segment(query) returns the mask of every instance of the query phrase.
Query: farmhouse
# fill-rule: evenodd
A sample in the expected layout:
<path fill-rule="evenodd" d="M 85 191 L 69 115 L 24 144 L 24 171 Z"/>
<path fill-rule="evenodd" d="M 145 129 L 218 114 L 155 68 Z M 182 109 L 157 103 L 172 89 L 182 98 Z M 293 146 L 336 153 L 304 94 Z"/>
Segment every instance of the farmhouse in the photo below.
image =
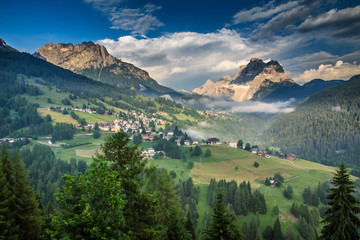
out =
<path fill-rule="evenodd" d="M 297 159 L 295 154 L 288 154 L 287 157 L 287 159 L 292 160 L 296 160 Z"/>
<path fill-rule="evenodd" d="M 229 147 L 236 148 L 237 148 L 237 142 L 235 141 L 230 141 L 229 143 Z"/>

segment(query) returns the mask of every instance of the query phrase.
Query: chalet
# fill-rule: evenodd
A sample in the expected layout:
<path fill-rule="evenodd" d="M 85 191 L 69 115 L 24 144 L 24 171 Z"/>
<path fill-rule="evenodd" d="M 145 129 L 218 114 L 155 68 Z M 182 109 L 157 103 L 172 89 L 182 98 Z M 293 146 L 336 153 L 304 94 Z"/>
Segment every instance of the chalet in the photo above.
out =
<path fill-rule="evenodd" d="M 179 140 L 175 140 L 175 142 L 179 147 L 181 144 L 181 139 L 177 139 Z"/>
<path fill-rule="evenodd" d="M 153 148 L 150 148 L 146 149 L 145 152 L 144 150 L 142 154 L 145 158 L 149 158 L 148 159 L 154 156 L 155 154 L 155 150 Z"/>
<path fill-rule="evenodd" d="M 174 132 L 172 131 L 170 131 L 166 134 L 169 136 L 173 136 L 174 134 Z"/>
<path fill-rule="evenodd" d="M 209 138 L 208 140 L 208 144 L 212 144 L 211 145 L 215 144 L 219 144 L 220 142 L 221 141 L 217 138 Z"/>
<path fill-rule="evenodd" d="M 256 154 L 258 153 L 259 149 L 257 148 L 251 148 L 250 151 L 251 153 Z"/>
<path fill-rule="evenodd" d="M 190 145 L 190 141 L 189 140 L 185 140 L 184 142 L 184 146 L 185 145 L 189 146 Z"/>
<path fill-rule="evenodd" d="M 288 154 L 287 157 L 287 159 L 292 160 L 296 160 L 297 159 L 295 154 Z"/>
<path fill-rule="evenodd" d="M 229 147 L 236 148 L 237 148 L 237 142 L 235 141 L 229 141 Z"/>
<path fill-rule="evenodd" d="M 270 182 L 271 186 L 275 186 L 276 183 L 275 180 L 270 179 Z"/>
<path fill-rule="evenodd" d="M 192 143 L 192 145 L 198 145 L 199 144 L 198 140 L 193 140 Z"/>
<path fill-rule="evenodd" d="M 261 150 L 257 152 L 257 155 L 263 157 L 268 157 L 268 155 L 267 151 L 261 151 Z"/>

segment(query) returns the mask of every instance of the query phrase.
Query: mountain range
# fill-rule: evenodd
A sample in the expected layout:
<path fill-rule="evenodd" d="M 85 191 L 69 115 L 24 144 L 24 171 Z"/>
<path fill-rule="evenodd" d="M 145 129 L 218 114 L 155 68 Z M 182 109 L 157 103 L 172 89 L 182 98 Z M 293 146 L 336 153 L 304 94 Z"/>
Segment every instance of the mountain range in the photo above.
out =
<path fill-rule="evenodd" d="M 233 77 L 227 75 L 215 82 L 210 79 L 206 81 L 204 85 L 189 92 L 187 94 L 193 93 L 214 98 L 222 98 L 235 101 L 236 102 L 242 102 L 248 100 L 259 100 L 268 102 L 281 101 L 287 101 L 290 99 L 301 100 L 329 87 L 338 85 L 345 82 L 341 80 L 326 81 L 319 79 L 315 79 L 307 83 L 302 86 L 294 82 L 285 72 L 282 66 L 277 61 L 273 60 L 266 63 L 257 58 L 252 58 L 248 64 L 240 66 L 237 74 Z"/>
<path fill-rule="evenodd" d="M 129 63 L 123 61 L 109 54 L 106 48 L 92 42 L 84 42 L 81 44 L 58 44 L 50 43 L 43 46 L 33 55 L 60 67 L 67 69 L 95 80 L 110 84 L 115 86 L 134 90 L 143 94 L 153 96 L 151 95 L 158 96 L 166 94 L 175 97 L 181 95 L 173 89 L 161 85 L 151 78 L 147 72 Z"/>

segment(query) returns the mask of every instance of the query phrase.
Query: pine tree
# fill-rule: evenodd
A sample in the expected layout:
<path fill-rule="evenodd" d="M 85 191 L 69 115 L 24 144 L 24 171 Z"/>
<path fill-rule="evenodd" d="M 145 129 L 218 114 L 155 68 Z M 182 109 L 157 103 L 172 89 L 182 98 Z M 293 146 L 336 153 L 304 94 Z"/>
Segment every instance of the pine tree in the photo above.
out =
<path fill-rule="evenodd" d="M 287 228 L 286 234 L 285 236 L 285 240 L 299 240 L 299 236 L 294 232 L 293 228 L 289 225 Z"/>
<path fill-rule="evenodd" d="M 277 218 L 274 224 L 273 231 L 273 240 L 284 240 L 284 238 L 283 234 L 281 230 L 281 226 L 280 223 L 279 218 Z"/>
<path fill-rule="evenodd" d="M 131 239 L 156 239 L 159 234 L 160 229 L 155 226 L 156 221 L 155 204 L 156 200 L 152 194 L 143 193 L 141 190 L 141 182 L 147 162 L 141 155 L 141 151 L 135 146 L 129 144 L 129 140 L 123 132 L 118 132 L 108 137 L 102 147 L 102 154 L 97 154 L 96 159 L 102 160 L 110 162 L 112 169 L 117 171 L 119 181 L 121 182 L 123 192 L 125 196 L 124 218 L 126 223 L 124 231 Z"/>
<path fill-rule="evenodd" d="M 7 147 L 4 145 L 1 150 L 0 163 L 0 239 L 18 239 L 17 233 L 19 226 L 16 225 L 15 219 L 15 215 L 16 207 L 15 202 L 16 198 L 14 192 L 14 180 L 12 174 L 12 170 L 11 165 L 9 159 Z"/>
<path fill-rule="evenodd" d="M 228 209 L 227 210 L 223 201 L 223 195 L 222 191 L 218 191 L 216 205 L 213 211 L 212 220 L 209 228 L 206 234 L 206 239 L 213 240 L 237 240 L 242 239 L 241 233 L 239 228 L 236 223 L 236 218 L 234 214 L 230 213 Z"/>
<path fill-rule="evenodd" d="M 93 134 L 93 138 L 96 139 L 98 139 L 101 135 L 98 123 L 96 122 L 94 126 Z"/>
<path fill-rule="evenodd" d="M 18 232 L 19 239 L 38 239 L 40 234 L 41 228 L 41 212 L 39 208 L 39 203 L 36 195 L 33 191 L 29 186 L 28 175 L 24 165 L 21 160 L 18 152 L 13 155 L 13 169 L 15 182 L 14 183 L 15 195 L 16 201 L 16 206 L 15 221 L 17 226 L 20 226 Z"/>
<path fill-rule="evenodd" d="M 188 232 L 190 236 L 190 240 L 195 240 L 197 239 L 195 230 L 195 226 L 192 220 L 191 215 L 189 210 L 187 213 L 187 215 L 185 224 L 185 228 L 187 232 Z"/>
<path fill-rule="evenodd" d="M 353 182 L 349 178 L 350 176 L 347 172 L 344 164 L 341 164 L 339 170 L 337 170 L 331 182 L 335 186 L 329 190 L 332 192 L 326 197 L 329 201 L 328 206 L 329 204 L 330 208 L 324 212 L 325 217 L 322 222 L 326 224 L 323 228 L 321 232 L 321 239 L 347 239 L 352 240 L 359 239 L 359 234 L 357 230 L 360 226 L 360 219 L 355 215 L 360 213 L 360 208 L 358 207 L 359 201 L 352 195 L 355 191 L 354 189 L 355 187 Z"/>

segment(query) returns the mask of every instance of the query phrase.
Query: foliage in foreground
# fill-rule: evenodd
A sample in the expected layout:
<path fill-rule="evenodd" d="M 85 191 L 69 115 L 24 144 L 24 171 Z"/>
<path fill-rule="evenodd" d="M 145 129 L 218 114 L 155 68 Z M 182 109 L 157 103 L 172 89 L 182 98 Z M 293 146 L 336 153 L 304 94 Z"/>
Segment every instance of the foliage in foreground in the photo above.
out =
<path fill-rule="evenodd" d="M 357 230 L 360 226 L 360 219 L 355 215 L 360 213 L 360 208 L 358 205 L 360 201 L 356 199 L 353 195 L 355 186 L 353 182 L 349 178 L 350 176 L 347 172 L 344 164 L 341 164 L 340 169 L 335 173 L 331 183 L 335 186 L 329 190 L 331 191 L 327 198 L 329 201 L 330 208 L 324 213 L 325 217 L 323 221 L 326 225 L 323 227 L 322 232 L 321 239 L 326 239 L 330 240 L 334 239 L 359 239 L 359 234 Z"/>

